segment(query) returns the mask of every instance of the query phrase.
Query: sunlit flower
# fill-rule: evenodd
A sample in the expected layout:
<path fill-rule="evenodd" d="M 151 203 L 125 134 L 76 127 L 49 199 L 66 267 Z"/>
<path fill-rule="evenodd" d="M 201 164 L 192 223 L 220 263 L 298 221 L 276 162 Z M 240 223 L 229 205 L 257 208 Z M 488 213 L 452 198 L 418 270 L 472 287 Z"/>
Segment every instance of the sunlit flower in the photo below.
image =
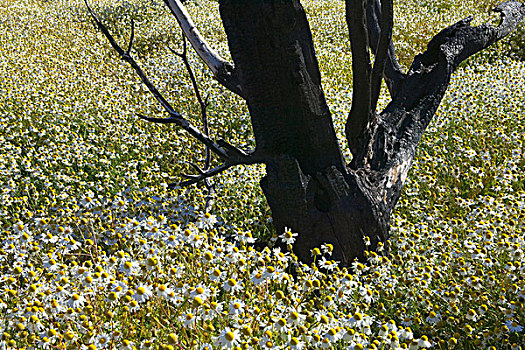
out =
<path fill-rule="evenodd" d="M 512 332 L 518 333 L 523 331 L 523 326 L 519 325 L 516 321 L 512 320 L 506 321 L 505 324 L 511 333 Z"/>
<path fill-rule="evenodd" d="M 283 234 L 278 237 L 281 238 L 281 241 L 286 244 L 293 244 L 298 234 L 297 233 L 293 233 L 289 228 L 285 228 L 285 230 Z"/>
<path fill-rule="evenodd" d="M 228 327 L 227 327 L 222 330 L 222 331 L 220 335 L 216 338 L 216 344 L 223 348 L 231 349 L 239 344 L 240 344 L 240 334 L 238 330 L 233 330 Z"/>
<path fill-rule="evenodd" d="M 148 300 L 152 295 L 153 294 L 152 289 L 149 285 L 145 284 L 140 284 L 134 291 L 133 297 L 137 302 L 142 303 Z"/>

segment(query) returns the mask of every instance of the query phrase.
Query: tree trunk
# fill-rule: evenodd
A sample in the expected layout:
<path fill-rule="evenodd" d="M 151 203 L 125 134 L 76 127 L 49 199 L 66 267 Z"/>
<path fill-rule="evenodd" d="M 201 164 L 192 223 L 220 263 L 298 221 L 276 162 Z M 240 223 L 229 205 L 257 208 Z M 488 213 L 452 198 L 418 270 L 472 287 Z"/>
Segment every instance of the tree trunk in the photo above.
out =
<path fill-rule="evenodd" d="M 248 1 L 222 0 L 220 4 L 220 12 L 228 38 L 230 50 L 251 116 L 258 151 L 266 156 L 266 175 L 260 182 L 270 207 L 277 232 L 283 232 L 286 226 L 300 233 L 293 250 L 303 262 L 311 260 L 310 250 L 325 242 L 333 244 L 336 249 L 334 258 L 348 264 L 356 257 L 362 258 L 365 248 L 363 236 L 370 236 L 373 250 L 378 241 L 386 241 L 391 211 L 377 204 L 368 183 L 361 181 L 355 173 L 349 173 L 343 160 L 323 92 L 309 25 L 304 11 L 299 1 L 276 1 L 258 0 Z"/>

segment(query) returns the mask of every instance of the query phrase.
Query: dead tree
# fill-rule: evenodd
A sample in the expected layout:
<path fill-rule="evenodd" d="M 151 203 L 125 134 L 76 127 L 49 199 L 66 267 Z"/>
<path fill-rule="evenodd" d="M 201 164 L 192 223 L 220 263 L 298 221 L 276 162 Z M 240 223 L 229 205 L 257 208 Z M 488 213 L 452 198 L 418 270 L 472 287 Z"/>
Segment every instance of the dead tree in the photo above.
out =
<path fill-rule="evenodd" d="M 453 72 L 463 60 L 506 36 L 516 28 L 525 13 L 525 5 L 514 0 L 503 3 L 493 9 L 502 16 L 499 26 L 470 26 L 471 17 L 462 20 L 438 33 L 428 44 L 425 53 L 416 56 L 409 70 L 404 73 L 397 61 L 392 41 L 393 13 L 392 0 L 346 0 L 346 16 L 352 53 L 353 94 L 345 131 L 348 144 L 353 157 L 350 164 L 345 164 L 322 88 L 319 69 L 308 21 L 299 0 L 219 0 L 220 16 L 226 32 L 233 63 L 227 62 L 211 49 L 195 27 L 180 0 L 164 0 L 179 23 L 190 43 L 221 84 L 244 99 L 248 106 L 256 142 L 255 150 L 245 152 L 222 140 L 215 141 L 192 125 L 183 115 L 176 111 L 148 80 L 130 54 L 132 39 L 127 50 L 120 48 L 100 21 L 93 16 L 97 24 L 120 56 L 132 66 L 168 114 L 166 119 L 142 117 L 148 121 L 174 124 L 186 130 L 222 160 L 221 165 L 191 176 L 181 184 L 190 185 L 218 174 L 235 165 L 261 163 L 266 164 L 266 174 L 260 183 L 272 212 L 275 228 L 280 233 L 286 226 L 300 234 L 293 248 L 300 259 L 309 262 L 311 249 L 325 242 L 333 244 L 335 259 L 349 265 L 355 258 L 363 259 L 366 249 L 376 250 L 378 243 L 387 241 L 392 211 L 400 195 L 421 137 L 433 117 L 446 90 Z M 382 79 L 386 82 L 392 100 L 382 112 L 376 112 Z M 365 246 L 365 236 L 370 244 Z"/>

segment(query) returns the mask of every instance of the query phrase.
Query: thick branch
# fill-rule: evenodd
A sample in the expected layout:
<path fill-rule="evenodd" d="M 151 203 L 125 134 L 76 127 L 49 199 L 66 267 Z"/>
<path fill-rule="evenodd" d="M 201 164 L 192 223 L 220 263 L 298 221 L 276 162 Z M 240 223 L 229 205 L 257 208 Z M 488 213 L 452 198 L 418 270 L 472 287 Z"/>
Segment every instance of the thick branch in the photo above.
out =
<path fill-rule="evenodd" d="M 485 25 L 470 27 L 471 18 L 465 19 L 441 31 L 429 43 L 426 52 L 416 57 L 398 94 L 381 114 L 378 120 L 369 131 L 371 140 L 365 157 L 361 162 L 363 166 L 361 170 L 367 172 L 369 179 L 377 189 L 377 197 L 391 208 L 398 199 L 405 181 L 418 144 L 424 132 L 434 115 L 448 87 L 452 73 L 463 60 L 496 42 L 514 30 L 525 15 L 525 7 L 521 2 L 509 1 L 499 5 L 494 11 L 501 13 L 501 23 L 496 27 Z"/>
<path fill-rule="evenodd" d="M 225 60 L 215 51 L 211 48 L 195 26 L 185 7 L 180 0 L 163 0 L 176 18 L 185 35 L 198 55 L 210 69 L 217 80 L 224 86 L 231 91 L 243 97 L 241 86 L 240 85 L 233 65 Z"/>
<path fill-rule="evenodd" d="M 475 27 L 470 27 L 472 16 L 462 20 L 438 33 L 428 44 L 426 52 L 420 55 L 416 56 L 404 82 L 398 96 L 384 112 L 402 108 L 409 110 L 419 104 L 432 105 L 431 111 L 435 111 L 447 87 L 453 72 L 463 60 L 486 48 L 507 35 L 515 29 L 522 19 L 525 11 L 525 5 L 516 1 L 509 1 L 499 5 L 492 11 L 501 13 L 501 21 L 497 28 L 486 24 Z M 427 124 L 433 116 L 433 112 L 424 120 Z"/>
<path fill-rule="evenodd" d="M 375 117 L 375 113 L 371 109 L 371 94 L 372 90 L 371 81 L 371 75 L 372 71 L 368 46 L 369 41 L 367 29 L 365 8 L 366 0 L 346 0 L 346 17 L 351 45 L 352 55 L 353 89 L 351 110 L 348 117 L 345 127 L 345 133 L 349 147 L 354 159 L 360 159 L 368 143 L 366 131 Z"/>
<path fill-rule="evenodd" d="M 391 38 L 391 26 L 393 26 L 393 16 L 392 1 L 385 2 L 384 0 L 376 0 L 368 0 L 366 10 L 369 45 L 374 55 L 379 56 L 379 51 L 384 50 L 385 49 L 378 49 L 378 46 L 387 45 L 388 47 L 386 60 L 383 73 L 385 80 L 391 96 L 394 97 L 400 86 L 404 78 L 404 74 L 397 60 L 395 53 L 395 49 Z M 390 39 L 387 42 L 383 41 L 383 43 L 379 44 L 381 36 L 381 28 L 385 26 L 383 22 L 391 22 L 390 29 L 384 35 L 384 39 L 389 35 Z M 382 11 L 382 7 L 388 10 L 386 11 Z"/>
<path fill-rule="evenodd" d="M 353 88 L 352 104 L 351 111 L 346 126 L 346 134 L 353 153 L 357 151 L 352 146 L 356 143 L 352 140 L 362 134 L 368 123 L 370 113 L 371 95 L 371 69 L 370 58 L 368 48 L 368 35 L 366 27 L 365 4 L 365 0 L 346 0 L 346 17 L 351 45 L 352 54 Z"/>
<path fill-rule="evenodd" d="M 371 111 L 376 111 L 377 103 L 380 92 L 383 75 L 388 58 L 388 53 L 392 38 L 393 18 L 393 7 L 392 0 L 381 0 L 381 29 L 379 41 L 377 45 L 377 49 L 375 52 L 375 58 L 371 80 Z"/>

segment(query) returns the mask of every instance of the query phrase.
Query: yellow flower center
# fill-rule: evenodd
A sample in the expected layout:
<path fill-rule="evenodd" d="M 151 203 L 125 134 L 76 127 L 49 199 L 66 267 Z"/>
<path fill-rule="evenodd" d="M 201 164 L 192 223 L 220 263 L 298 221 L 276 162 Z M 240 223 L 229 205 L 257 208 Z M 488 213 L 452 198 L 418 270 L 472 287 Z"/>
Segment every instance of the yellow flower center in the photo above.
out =
<path fill-rule="evenodd" d="M 230 342 L 232 342 L 235 338 L 235 334 L 232 332 L 230 331 L 225 334 L 225 339 Z"/>

